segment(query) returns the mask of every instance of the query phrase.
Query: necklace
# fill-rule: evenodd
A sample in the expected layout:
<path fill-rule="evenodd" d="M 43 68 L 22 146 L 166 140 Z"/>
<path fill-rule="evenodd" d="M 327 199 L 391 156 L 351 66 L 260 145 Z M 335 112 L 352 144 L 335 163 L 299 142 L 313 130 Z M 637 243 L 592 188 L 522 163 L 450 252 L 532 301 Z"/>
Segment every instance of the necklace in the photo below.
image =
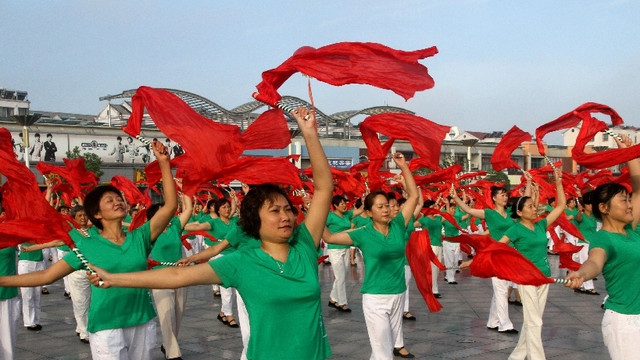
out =
<path fill-rule="evenodd" d="M 83 228 L 79 228 L 77 229 L 84 237 L 89 238 L 89 236 L 88 229 Z"/>
<path fill-rule="evenodd" d="M 274 261 L 276 264 L 279 270 L 280 274 L 283 274 L 284 272 L 284 264 L 279 261 L 275 259 L 274 260 Z"/>

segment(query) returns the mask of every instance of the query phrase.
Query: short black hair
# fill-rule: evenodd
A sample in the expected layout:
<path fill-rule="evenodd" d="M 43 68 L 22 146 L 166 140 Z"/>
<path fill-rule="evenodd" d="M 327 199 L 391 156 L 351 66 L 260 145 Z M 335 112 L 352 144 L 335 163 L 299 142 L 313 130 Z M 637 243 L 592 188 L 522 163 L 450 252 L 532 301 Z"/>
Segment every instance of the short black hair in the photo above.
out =
<path fill-rule="evenodd" d="M 364 201 L 364 210 L 370 211 L 372 209 L 375 197 L 379 195 L 383 196 L 387 201 L 389 200 L 388 193 L 384 191 L 380 190 L 371 193 L 367 195 Z"/>
<path fill-rule="evenodd" d="M 106 193 L 111 192 L 116 194 L 122 198 L 122 193 L 115 187 L 111 185 L 102 185 L 95 188 L 90 192 L 86 195 L 84 202 L 85 211 L 91 223 L 101 230 L 104 229 L 100 220 L 94 217 L 100 210 L 100 200 Z"/>
<path fill-rule="evenodd" d="M 47 133 L 46 136 L 47 137 L 52 137 L 52 134 L 51 133 Z"/>
<path fill-rule="evenodd" d="M 214 201 L 214 210 L 215 214 L 219 216 L 219 209 L 225 204 L 230 204 L 230 202 L 228 199 L 224 198 L 219 198 L 215 200 Z"/>
<path fill-rule="evenodd" d="M 260 239 L 260 232 L 261 222 L 259 212 L 263 205 L 268 201 L 273 202 L 280 195 L 284 197 L 293 210 L 294 207 L 286 192 L 278 186 L 274 184 L 262 184 L 251 188 L 251 189 L 243 198 L 240 209 L 240 219 L 238 223 L 242 230 L 247 234 L 257 239 Z"/>
<path fill-rule="evenodd" d="M 345 202 L 346 204 L 347 200 L 346 197 L 342 195 L 336 195 L 332 197 L 331 204 L 335 207 L 337 207 L 341 202 Z"/>
<path fill-rule="evenodd" d="M 602 220 L 603 215 L 600 210 L 599 205 L 603 203 L 609 205 L 612 198 L 621 193 L 628 194 L 628 190 L 624 185 L 617 183 L 607 183 L 599 186 L 591 192 L 591 203 L 593 206 L 593 214 L 598 220 Z"/>
<path fill-rule="evenodd" d="M 157 203 L 150 206 L 147 210 L 146 214 L 147 220 L 151 220 L 151 219 L 156 213 L 164 204 L 164 202 L 160 202 L 162 203 Z"/>
<path fill-rule="evenodd" d="M 70 214 L 72 218 L 75 218 L 75 216 L 78 212 L 83 211 L 85 211 L 84 207 L 81 205 L 76 205 L 70 209 Z"/>
<path fill-rule="evenodd" d="M 518 197 L 513 203 L 511 217 L 515 219 L 521 218 L 520 217 L 517 213 L 517 211 L 522 211 L 523 208 L 526 201 L 532 197 L 526 196 L 521 196 L 523 197 Z"/>

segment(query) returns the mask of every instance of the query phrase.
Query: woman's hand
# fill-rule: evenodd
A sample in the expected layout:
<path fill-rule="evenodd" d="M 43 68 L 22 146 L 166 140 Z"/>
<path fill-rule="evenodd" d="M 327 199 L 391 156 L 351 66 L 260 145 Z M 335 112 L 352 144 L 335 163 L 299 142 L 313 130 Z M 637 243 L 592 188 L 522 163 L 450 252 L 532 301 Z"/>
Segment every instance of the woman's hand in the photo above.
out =
<path fill-rule="evenodd" d="M 114 285 L 110 279 L 112 274 L 103 269 L 90 264 L 89 263 L 89 267 L 96 273 L 92 273 L 89 271 L 87 271 L 88 279 L 94 286 L 102 288 L 108 288 Z"/>
<path fill-rule="evenodd" d="M 466 269 L 470 268 L 470 266 L 473 261 L 474 260 L 466 260 L 468 261 L 463 261 L 459 266 L 460 269 Z"/>
<path fill-rule="evenodd" d="M 400 168 L 406 166 L 406 160 L 403 154 L 399 152 L 395 152 L 397 153 L 393 154 L 392 158 L 397 166 Z"/>
<path fill-rule="evenodd" d="M 193 264 L 191 263 L 196 263 L 200 260 L 194 257 L 197 255 L 191 255 L 191 256 L 179 259 L 176 263 L 179 266 L 187 266 Z"/>
<path fill-rule="evenodd" d="M 23 252 L 31 252 L 36 250 L 31 249 L 34 247 L 32 246 L 27 246 L 21 245 L 20 247 L 20 251 Z"/>
<path fill-rule="evenodd" d="M 170 161 L 169 154 L 165 145 L 163 145 L 160 141 L 156 141 L 151 144 L 155 156 L 159 163 L 160 162 L 166 162 Z"/>
<path fill-rule="evenodd" d="M 298 128 L 304 133 L 311 131 L 317 134 L 317 124 L 315 114 L 314 112 L 304 107 L 299 107 L 290 114 L 294 117 L 298 124 Z"/>
<path fill-rule="evenodd" d="M 574 289 L 579 289 L 583 286 L 584 279 L 578 272 L 574 271 L 570 271 L 566 277 L 565 278 L 566 280 L 570 280 L 570 282 L 566 283 L 565 286 L 566 287 Z"/>

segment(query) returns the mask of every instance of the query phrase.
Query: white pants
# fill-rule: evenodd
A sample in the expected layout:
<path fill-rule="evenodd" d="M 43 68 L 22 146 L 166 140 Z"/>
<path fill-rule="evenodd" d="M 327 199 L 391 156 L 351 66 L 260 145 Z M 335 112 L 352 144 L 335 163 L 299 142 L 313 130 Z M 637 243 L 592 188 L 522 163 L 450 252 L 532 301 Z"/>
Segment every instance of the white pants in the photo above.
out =
<path fill-rule="evenodd" d="M 235 301 L 236 297 L 236 292 L 235 288 L 231 287 L 226 287 L 220 286 L 219 288 L 221 299 L 221 308 L 220 312 L 221 312 L 226 316 L 233 316 L 233 305 Z M 219 254 L 213 258 L 214 260 L 223 256 L 225 256 L 221 254 Z"/>
<path fill-rule="evenodd" d="M 578 245 L 583 245 L 582 249 L 578 252 L 578 262 L 581 264 L 585 262 L 588 259 L 589 245 L 588 243 L 581 243 Z M 586 290 L 594 290 L 594 285 L 593 280 L 586 280 L 588 281 L 584 281 L 582 287 Z"/>
<path fill-rule="evenodd" d="M 443 246 L 444 264 L 447 269 L 451 269 L 453 270 L 446 270 L 446 277 L 448 282 L 455 282 L 455 277 L 456 271 L 454 268 L 458 268 L 458 262 L 460 251 L 460 245 L 461 244 L 447 241 L 443 241 Z"/>
<path fill-rule="evenodd" d="M 192 238 L 188 239 L 187 240 L 191 246 L 192 250 L 186 250 L 185 248 L 185 256 L 190 256 L 198 253 L 202 251 L 203 249 L 204 240 L 204 236 L 200 235 L 196 235 Z"/>
<path fill-rule="evenodd" d="M 245 304 L 242 298 L 238 292 L 237 297 L 237 313 L 238 323 L 240 327 L 241 335 L 242 336 L 243 350 L 241 356 L 241 360 L 247 360 L 246 354 L 250 337 L 250 326 L 248 314 Z"/>
<path fill-rule="evenodd" d="M 217 284 L 213 284 L 212 287 L 213 292 L 219 292 L 221 287 Z M 210 247 L 210 246 L 203 241 L 203 249 L 206 249 Z M 220 255 L 219 253 L 218 257 Z M 215 256 L 214 258 L 216 258 Z"/>
<path fill-rule="evenodd" d="M 155 318 L 146 323 L 132 327 L 114 329 L 102 330 L 95 333 L 90 333 L 90 345 L 93 360 L 152 360 L 151 352 L 156 346 L 156 327 Z"/>
<path fill-rule="evenodd" d="M 335 277 L 330 295 L 330 299 L 338 303 L 338 305 L 346 305 L 348 302 L 346 292 L 346 278 L 350 263 L 350 257 L 349 248 L 344 249 L 328 249 L 327 251 L 334 276 Z"/>
<path fill-rule="evenodd" d="M 403 294 L 403 301 L 404 305 L 403 308 L 403 312 L 409 312 L 409 284 L 412 277 L 412 275 L 411 270 L 409 265 L 405 265 L 405 278 L 406 290 Z"/>
<path fill-rule="evenodd" d="M 513 324 L 509 318 L 508 307 L 508 298 L 507 296 L 510 283 L 509 281 L 500 279 L 496 277 L 492 277 L 493 295 L 491 302 L 489 317 L 487 323 L 487 327 L 493 328 L 498 327 L 498 331 L 503 331 L 513 329 Z"/>
<path fill-rule="evenodd" d="M 164 347 L 167 358 L 174 358 L 181 357 L 181 352 L 177 339 L 187 297 L 187 288 L 180 288 L 176 289 L 152 289 L 152 294 L 158 317 L 162 338 L 162 343 Z"/>
<path fill-rule="evenodd" d="M 363 311 L 370 343 L 372 350 L 370 360 L 393 360 L 393 353 L 394 347 L 400 348 L 404 346 L 403 340 L 402 323 L 402 303 L 403 295 L 399 294 L 387 295 L 363 294 L 362 303 Z"/>
<path fill-rule="evenodd" d="M 17 336 L 17 327 L 20 309 L 20 298 L 17 296 L 10 299 L 0 300 L 0 359 L 13 360 L 14 356 L 14 352 Z"/>
<path fill-rule="evenodd" d="M 86 270 L 77 270 L 67 276 L 68 277 L 72 303 L 74 316 L 76 321 L 76 331 L 79 335 L 81 339 L 89 339 L 89 334 L 87 330 L 88 314 L 89 306 L 91 298 L 91 289 L 89 279 L 88 281 Z"/>
<path fill-rule="evenodd" d="M 431 266 L 432 272 L 432 293 L 435 294 L 439 294 L 438 282 L 438 278 L 440 269 L 435 265 L 432 262 Z M 444 247 L 440 246 L 431 245 L 433 252 L 438 260 L 442 263 L 443 259 L 443 248 Z"/>
<path fill-rule="evenodd" d="M 621 314 L 611 310 L 607 309 L 602 320 L 602 330 L 604 343 L 607 347 L 612 360 L 640 360 L 640 353 L 638 350 L 638 344 L 640 344 L 640 315 L 629 315 Z"/>
<path fill-rule="evenodd" d="M 36 287 L 21 287 L 20 289 L 22 300 L 23 323 L 25 327 L 38 325 L 40 321 L 40 308 L 41 286 Z M 42 270 L 44 265 L 40 262 L 25 260 L 19 260 L 18 263 L 17 273 L 20 275 Z"/>
<path fill-rule="evenodd" d="M 545 359 L 541 333 L 543 323 L 542 319 L 549 289 L 549 284 L 539 286 L 523 285 L 518 286 L 523 307 L 523 324 L 518 342 L 515 348 L 509 356 L 508 360 L 523 360 L 526 358 L 530 360 L 538 360 Z"/>
<path fill-rule="evenodd" d="M 64 289 L 65 293 L 70 293 L 70 288 L 68 276 L 64 276 L 66 277 L 63 277 Z M 57 249 L 57 255 L 58 259 L 63 259 L 64 257 L 68 252 L 69 251 L 62 251 L 64 250 Z M 86 271 L 85 273 L 85 278 L 86 276 Z"/>

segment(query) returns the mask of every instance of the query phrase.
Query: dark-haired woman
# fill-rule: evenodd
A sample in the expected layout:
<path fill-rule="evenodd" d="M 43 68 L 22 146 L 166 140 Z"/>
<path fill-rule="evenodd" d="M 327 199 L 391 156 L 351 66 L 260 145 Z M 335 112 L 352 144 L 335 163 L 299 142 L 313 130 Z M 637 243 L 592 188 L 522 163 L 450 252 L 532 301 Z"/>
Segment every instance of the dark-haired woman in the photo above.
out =
<path fill-rule="evenodd" d="M 513 204 L 511 216 L 516 219 L 515 224 L 506 230 L 500 241 L 507 244 L 511 243 L 523 256 L 529 260 L 546 276 L 551 276 L 551 271 L 547 256 L 547 247 L 546 228 L 556 220 L 562 213 L 566 204 L 565 196 L 562 184 L 562 171 L 555 169 L 555 180 L 557 196 L 556 205 L 550 213 L 545 218 L 535 222 L 537 218 L 537 191 L 533 189 L 533 198 L 528 196 L 518 197 Z M 519 284 L 518 288 L 521 296 L 523 307 L 523 324 L 518 342 L 515 348 L 509 356 L 509 360 L 540 359 L 545 358 L 541 335 L 542 327 L 542 319 L 549 288 L 548 284 L 537 286 Z"/>
<path fill-rule="evenodd" d="M 184 228 L 189 231 L 207 230 L 218 241 L 212 242 L 208 239 L 204 240 L 208 248 L 209 247 L 219 244 L 226 236 L 229 231 L 236 227 L 238 218 L 237 216 L 231 217 L 237 207 L 235 193 L 233 190 L 231 194 L 231 201 L 225 198 L 220 198 L 212 201 L 212 205 L 209 209 L 211 215 L 198 221 L 198 223 L 189 223 Z M 226 325 L 235 328 L 239 327 L 233 315 L 233 307 L 235 296 L 235 288 L 220 287 L 219 291 L 221 298 L 221 308 L 217 318 L 221 322 Z M 231 247 L 227 247 L 213 258 L 218 258 L 236 251 Z"/>
<path fill-rule="evenodd" d="M 578 210 L 575 216 L 575 220 L 577 224 L 578 229 L 583 236 L 585 240 L 577 238 L 577 245 L 581 245 L 582 249 L 577 254 L 579 263 L 582 264 L 588 259 L 589 249 L 589 245 L 588 241 L 593 237 L 597 230 L 597 221 L 593 213 L 593 207 L 591 203 L 592 192 L 587 192 L 578 203 Z M 583 282 L 582 288 L 574 290 L 577 292 L 592 295 L 599 295 L 594 286 L 593 280 L 588 280 Z"/>
<path fill-rule="evenodd" d="M 147 260 L 152 244 L 166 227 L 177 208 L 177 199 L 173 196 L 167 196 L 163 207 L 145 224 L 126 234 L 122 231 L 122 221 L 126 215 L 124 198 L 114 186 L 98 186 L 86 196 L 84 203 L 87 215 L 94 225 L 95 230 L 90 230 L 76 245 L 90 262 L 114 272 L 145 270 L 147 266 Z M 93 286 L 88 317 L 88 327 L 93 360 L 110 359 L 151 359 L 151 350 L 156 346 L 155 312 L 151 303 L 151 297 L 148 290 L 140 289 L 121 289 L 110 291 Z M 84 266 L 74 254 L 70 253 L 46 270 L 16 276 L 0 277 L 0 286 L 36 286 L 53 282 Z M 168 157 L 162 144 L 155 142 L 153 148 L 162 173 L 163 194 L 175 194 L 175 187 Z"/>
<path fill-rule="evenodd" d="M 567 286 L 578 290 L 584 282 L 602 273 L 604 278 L 609 297 L 604 304 L 605 312 L 602 323 L 603 338 L 612 360 L 639 359 L 638 346 L 640 339 L 640 277 L 638 265 L 640 261 L 640 236 L 637 225 L 640 220 L 640 164 L 636 158 L 627 163 L 631 180 L 632 194 L 622 185 L 614 183 L 601 185 L 592 191 L 591 200 L 595 217 L 602 221 L 602 229 L 593 235 L 590 240 L 589 256 L 577 272 L 570 272 L 566 278 L 572 281 Z M 616 141 L 621 149 L 631 145 L 630 139 L 624 136 L 623 143 Z"/>
<path fill-rule="evenodd" d="M 463 211 L 478 219 L 484 219 L 487 225 L 491 238 L 498 241 L 502 238 L 506 230 L 510 228 L 514 223 L 513 218 L 507 214 L 507 205 L 509 198 L 506 188 L 493 185 L 490 189 L 491 198 L 495 208 L 478 209 L 472 208 L 459 198 L 455 192 L 452 193 L 453 198 Z M 486 328 L 507 334 L 514 334 L 518 333 L 509 317 L 508 306 L 508 293 L 510 285 L 510 281 L 492 277 L 493 296 L 491 302 L 489 315 Z M 525 191 L 525 195 L 530 195 L 531 182 L 527 179 L 527 186 Z"/>
<path fill-rule="evenodd" d="M 329 210 L 333 187 L 330 169 L 318 137 L 315 117 L 309 109 L 299 108 L 293 114 L 304 137 L 312 166 L 315 192 L 304 222 L 297 226 L 292 204 L 283 190 L 274 185 L 262 185 L 252 188 L 243 199 L 239 225 L 248 236 L 260 239 L 260 247 L 247 246 L 231 254 L 204 264 L 182 267 L 175 267 L 125 274 L 109 274 L 101 269 L 97 270 L 105 286 L 160 288 L 175 288 L 184 286 L 217 283 L 236 288 L 244 299 L 249 315 L 251 331 L 247 358 L 252 359 L 325 359 L 331 355 L 321 311 L 321 290 L 318 281 L 317 253 Z M 91 276 L 92 282 L 98 283 L 99 277 Z"/>
<path fill-rule="evenodd" d="M 348 305 L 345 283 L 350 262 L 349 255 L 350 246 L 346 245 L 327 244 L 327 251 L 334 276 L 334 280 L 329 301 L 329 306 L 343 312 L 352 312 Z M 326 225 L 330 232 L 334 233 L 352 229 L 351 219 L 355 216 L 359 216 L 352 210 L 347 210 L 347 199 L 341 195 L 335 195 L 332 199 L 332 203 L 333 211 L 329 212 Z"/>
<path fill-rule="evenodd" d="M 392 158 L 401 170 L 406 183 L 407 200 L 402 210 L 395 218 L 391 219 L 387 194 L 382 191 L 372 192 L 365 198 L 364 209 L 372 221 L 364 227 L 350 231 L 332 234 L 325 230 L 324 239 L 329 243 L 355 245 L 362 251 L 366 272 L 361 290 L 364 315 L 372 351 L 370 359 L 393 359 L 394 355 L 409 358 L 414 357 L 404 347 L 397 344 L 403 343 L 402 326 L 403 294 L 406 289 L 404 263 L 407 227 L 418 202 L 419 196 L 415 181 L 402 154 L 397 152 Z"/>

